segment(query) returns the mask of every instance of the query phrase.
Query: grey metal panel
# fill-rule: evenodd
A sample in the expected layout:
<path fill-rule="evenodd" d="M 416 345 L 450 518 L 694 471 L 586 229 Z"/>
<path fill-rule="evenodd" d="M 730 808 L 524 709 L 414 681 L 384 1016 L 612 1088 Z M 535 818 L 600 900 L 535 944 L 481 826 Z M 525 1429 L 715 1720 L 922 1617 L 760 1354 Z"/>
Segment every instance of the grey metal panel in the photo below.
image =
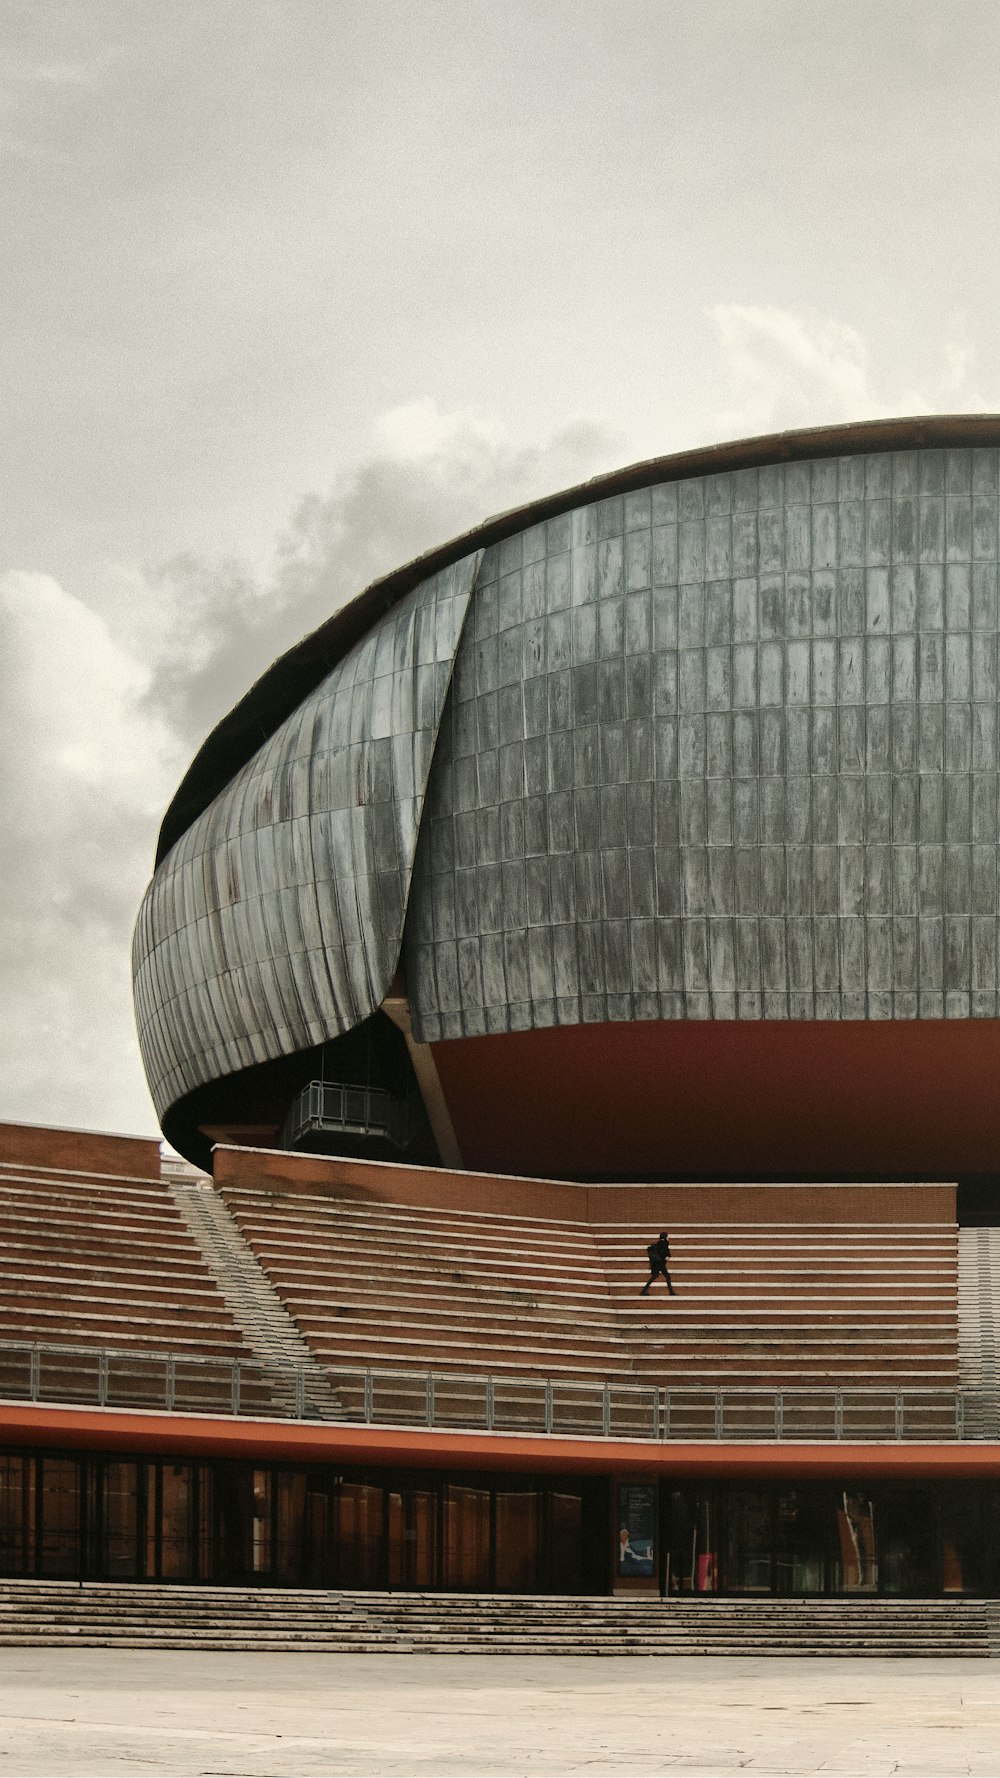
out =
<path fill-rule="evenodd" d="M 998 903 L 998 452 L 931 448 L 771 465 L 664 484 L 599 501 L 486 550 L 435 756 L 410 898 L 406 962 L 417 1036 L 429 1039 L 605 1018 L 926 1018 L 1000 1015 Z"/>
<path fill-rule="evenodd" d="M 428 579 L 391 610 L 284 723 L 186 832 L 156 871 L 136 923 L 133 960 L 139 1039 L 151 1091 L 159 1114 L 198 1084 L 347 1031 L 380 1006 L 398 963 L 417 838 L 434 748 L 481 551 Z"/>

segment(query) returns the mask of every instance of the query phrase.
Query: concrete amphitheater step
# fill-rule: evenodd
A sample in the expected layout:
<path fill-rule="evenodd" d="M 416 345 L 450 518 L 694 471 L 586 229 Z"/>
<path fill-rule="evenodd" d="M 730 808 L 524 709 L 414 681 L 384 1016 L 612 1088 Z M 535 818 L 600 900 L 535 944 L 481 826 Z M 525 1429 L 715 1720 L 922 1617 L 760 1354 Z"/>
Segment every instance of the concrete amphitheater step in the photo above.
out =
<path fill-rule="evenodd" d="M 997 1645 L 998 1607 L 984 1600 L 678 1600 L 446 1594 L 402 1594 L 134 1586 L 122 1583 L 69 1583 L 0 1581 L 0 1646 L 226 1649 L 233 1651 L 560 1654 L 810 1654 L 989 1657 Z"/>

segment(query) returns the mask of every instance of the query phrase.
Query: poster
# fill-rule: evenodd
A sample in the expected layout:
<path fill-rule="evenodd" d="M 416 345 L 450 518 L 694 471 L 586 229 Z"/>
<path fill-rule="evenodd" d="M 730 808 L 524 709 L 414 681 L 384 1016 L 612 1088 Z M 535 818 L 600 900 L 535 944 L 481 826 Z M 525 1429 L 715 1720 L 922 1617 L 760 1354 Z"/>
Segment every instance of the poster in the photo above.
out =
<path fill-rule="evenodd" d="M 651 1485 L 632 1485 L 620 1484 L 618 1488 L 618 1573 L 620 1577 L 654 1577 L 655 1508 L 655 1487 Z"/>

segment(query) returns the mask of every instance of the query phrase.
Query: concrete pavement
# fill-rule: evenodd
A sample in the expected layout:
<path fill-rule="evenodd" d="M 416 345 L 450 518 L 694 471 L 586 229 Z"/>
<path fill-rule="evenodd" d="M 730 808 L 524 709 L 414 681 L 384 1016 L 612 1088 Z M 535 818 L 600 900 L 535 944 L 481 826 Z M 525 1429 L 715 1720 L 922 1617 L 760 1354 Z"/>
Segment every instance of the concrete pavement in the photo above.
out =
<path fill-rule="evenodd" d="M 4 1649 L 0 1658 L 0 1773 L 51 1778 L 169 1774 L 173 1778 L 312 1778 L 482 1775 L 486 1778 L 679 1774 L 716 1778 L 738 1773 L 913 1778 L 1000 1774 L 1000 1661 L 964 1660 L 641 1658 L 257 1655 Z"/>

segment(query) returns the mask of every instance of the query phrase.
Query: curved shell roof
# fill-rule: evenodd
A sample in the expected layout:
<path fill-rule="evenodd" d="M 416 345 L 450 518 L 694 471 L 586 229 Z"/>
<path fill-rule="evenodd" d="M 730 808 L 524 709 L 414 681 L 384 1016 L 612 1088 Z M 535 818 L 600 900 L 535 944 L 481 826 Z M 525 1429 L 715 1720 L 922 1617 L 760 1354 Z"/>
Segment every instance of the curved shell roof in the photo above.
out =
<path fill-rule="evenodd" d="M 275 661 L 204 741 L 164 815 L 156 853 L 157 865 L 191 822 L 268 735 L 389 607 L 432 572 L 528 527 L 586 504 L 653 484 L 775 463 L 871 451 L 958 447 L 991 447 L 1000 442 L 1000 415 L 918 416 L 797 430 L 694 449 L 640 462 L 494 517 L 376 581 Z"/>
<path fill-rule="evenodd" d="M 988 417 L 894 421 L 751 442 L 642 465 L 508 516 L 377 584 L 273 667 L 205 744 L 164 821 L 163 852 L 135 931 L 136 1004 L 144 1062 L 161 1115 L 199 1085 L 348 1031 L 381 1005 L 402 954 L 417 1039 L 430 1042 L 543 1027 L 629 1020 L 881 1020 L 996 1016 L 1000 1007 L 1000 741 L 999 724 L 1000 420 Z"/>

